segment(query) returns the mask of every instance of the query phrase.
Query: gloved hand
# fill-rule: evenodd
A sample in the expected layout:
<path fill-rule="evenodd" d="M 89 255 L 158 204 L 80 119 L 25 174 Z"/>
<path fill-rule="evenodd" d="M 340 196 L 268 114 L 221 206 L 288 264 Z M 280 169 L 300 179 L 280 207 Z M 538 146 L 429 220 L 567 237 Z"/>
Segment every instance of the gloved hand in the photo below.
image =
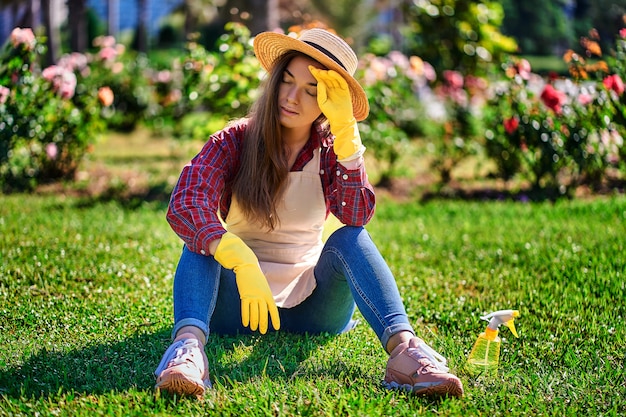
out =
<path fill-rule="evenodd" d="M 275 330 L 280 329 L 280 320 L 278 310 L 266 279 L 260 268 L 256 255 L 239 237 L 232 233 L 226 231 L 217 247 L 214 257 L 222 266 L 235 272 L 238 289 L 240 294 L 242 319 L 243 326 L 248 327 L 253 331 L 259 329 L 260 333 L 265 334 L 268 328 L 268 312 Z"/>
<path fill-rule="evenodd" d="M 355 159 L 362 155 L 365 148 L 362 144 L 356 120 L 353 114 L 352 100 L 350 91 L 347 83 L 343 77 L 335 71 L 331 70 L 322 70 L 309 65 L 309 69 L 318 82 L 317 87 L 317 99 L 319 107 L 328 120 L 330 125 L 330 129 L 335 137 L 334 149 L 339 161 L 347 161 Z"/>

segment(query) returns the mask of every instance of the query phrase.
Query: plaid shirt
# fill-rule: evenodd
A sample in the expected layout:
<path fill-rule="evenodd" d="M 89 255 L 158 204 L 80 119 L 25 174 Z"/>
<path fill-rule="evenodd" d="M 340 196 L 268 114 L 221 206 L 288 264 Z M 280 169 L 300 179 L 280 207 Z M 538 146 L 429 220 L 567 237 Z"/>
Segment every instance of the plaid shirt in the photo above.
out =
<path fill-rule="evenodd" d="M 247 124 L 244 120 L 212 135 L 200 152 L 183 169 L 177 184 L 172 193 L 167 214 L 167 220 L 174 231 L 184 242 L 190 250 L 198 253 L 209 254 L 208 246 L 210 242 L 220 237 L 225 231 L 218 215 L 223 219 L 227 217 L 232 195 L 232 191 L 228 184 L 238 170 L 240 163 L 241 146 Z M 332 212 L 344 225 L 362 226 L 368 223 L 373 215 L 375 207 L 375 198 L 373 188 L 370 184 L 363 163 L 359 168 L 350 170 L 338 163 L 332 145 L 333 137 L 323 137 L 321 132 L 313 128 L 311 134 L 311 138 L 300 152 L 290 171 L 300 171 L 313 157 L 313 153 L 316 148 L 321 148 L 320 176 L 327 207 L 327 215 Z"/>

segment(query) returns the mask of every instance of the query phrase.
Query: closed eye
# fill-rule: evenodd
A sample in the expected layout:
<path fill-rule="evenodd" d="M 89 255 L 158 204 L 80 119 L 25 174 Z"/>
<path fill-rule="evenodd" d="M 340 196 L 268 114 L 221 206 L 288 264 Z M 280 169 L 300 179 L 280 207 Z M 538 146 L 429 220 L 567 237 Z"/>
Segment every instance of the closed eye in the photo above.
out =
<path fill-rule="evenodd" d="M 283 74 L 282 81 L 284 83 L 289 83 L 293 82 L 294 77 L 293 76 L 288 70 L 286 68 Z"/>
<path fill-rule="evenodd" d="M 283 75 L 281 82 L 285 84 L 291 84 L 295 82 L 295 78 L 291 72 L 287 69 L 285 69 Z M 305 90 L 306 94 L 312 97 L 316 97 L 317 95 L 317 84 L 316 82 L 312 82 L 307 84 L 307 88 Z"/>

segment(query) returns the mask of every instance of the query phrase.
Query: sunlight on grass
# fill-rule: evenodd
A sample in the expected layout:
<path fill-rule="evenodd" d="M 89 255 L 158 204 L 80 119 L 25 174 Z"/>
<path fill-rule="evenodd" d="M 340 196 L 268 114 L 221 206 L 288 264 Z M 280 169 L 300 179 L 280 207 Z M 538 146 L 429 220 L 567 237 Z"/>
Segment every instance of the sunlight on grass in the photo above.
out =
<path fill-rule="evenodd" d="M 130 133 L 110 133 L 101 138 L 93 147 L 93 151 L 85 160 L 78 175 L 79 182 L 87 183 L 104 182 L 103 186 L 125 183 L 132 187 L 148 187 L 155 184 L 163 184 L 170 189 L 174 186 L 183 167 L 201 148 L 203 143 L 191 141 L 175 140 L 168 136 L 163 137 L 155 136 L 149 129 L 139 128 Z"/>
<path fill-rule="evenodd" d="M 132 206 L 123 200 L 56 194 L 3 196 L 0 211 L 0 337 L 0 415 L 215 415 L 337 416 L 490 415 L 598 415 L 617 416 L 626 411 L 626 400 L 616 392 L 625 391 L 626 331 L 621 322 L 625 316 L 625 278 L 626 197 L 618 196 L 552 203 L 482 202 L 432 200 L 427 203 L 399 202 L 381 192 L 376 214 L 368 229 L 396 277 L 410 319 L 419 335 L 448 358 L 449 367 L 464 381 L 465 397 L 434 402 L 381 388 L 387 355 L 357 310 L 358 327 L 345 335 L 297 336 L 278 332 L 264 336 L 212 337 L 207 346 L 213 388 L 203 401 L 155 395 L 153 372 L 169 342 L 172 323 L 171 286 L 182 243 L 165 222 L 166 199 L 183 166 L 203 145 L 152 136 L 142 128 L 131 134 L 111 134 L 98 143 L 81 168 L 85 187 L 141 184 L 147 188 L 161 183 L 162 197 L 147 201 L 142 197 Z M 520 309 L 521 316 L 516 322 L 519 340 L 503 330 L 501 367 L 494 378 L 469 376 L 462 368 L 473 343 L 486 324 L 478 318 L 487 312 L 510 308 Z M 429 183 L 428 157 L 417 146 L 404 156 L 402 174 Z M 479 163 L 458 166 L 458 180 L 470 183 Z M 324 237 L 340 224 L 332 217 Z M 374 179 L 379 168 L 373 160 L 368 165 Z"/>
<path fill-rule="evenodd" d="M 156 202 L 129 209 L 115 202 L 86 204 L 82 199 L 59 196 L 4 196 L 0 212 L 0 344 L 0 414 L 17 415 L 173 415 L 382 415 L 620 415 L 626 408 L 624 397 L 616 394 L 625 389 L 626 329 L 620 323 L 626 313 L 624 301 L 626 198 L 620 197 L 550 203 L 432 201 L 427 204 L 399 204 L 383 198 L 369 229 L 396 277 L 411 321 L 423 339 L 448 357 L 451 368 L 462 378 L 467 395 L 461 400 L 430 401 L 384 390 L 381 385 L 386 357 L 377 339 L 364 321 L 347 335 L 299 336 L 279 333 L 263 336 L 213 337 L 207 346 L 214 389 L 203 402 L 155 395 L 153 372 L 167 344 L 172 323 L 171 286 L 181 244 L 164 220 L 164 205 Z M 520 336 L 517 340 L 504 329 L 500 370 L 495 378 L 468 376 L 462 366 L 477 335 L 485 326 L 478 316 L 503 308 L 518 308 L 522 316 L 515 322 Z"/>

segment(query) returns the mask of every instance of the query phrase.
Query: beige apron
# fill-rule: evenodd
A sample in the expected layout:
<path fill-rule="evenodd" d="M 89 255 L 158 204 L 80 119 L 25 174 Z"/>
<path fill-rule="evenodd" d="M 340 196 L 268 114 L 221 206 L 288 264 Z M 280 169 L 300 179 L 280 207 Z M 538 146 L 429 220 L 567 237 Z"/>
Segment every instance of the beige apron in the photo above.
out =
<path fill-rule="evenodd" d="M 259 260 L 261 268 L 267 279 L 277 306 L 285 308 L 289 308 L 299 304 L 312 293 L 316 285 L 313 269 L 319 258 L 323 245 L 322 236 L 326 214 L 326 206 L 319 172 L 320 166 L 320 151 L 316 149 L 312 160 L 307 163 L 301 172 L 289 172 L 287 185 L 282 202 L 278 205 L 277 212 L 280 222 L 272 233 L 255 222 L 248 222 L 233 196 L 226 222 L 227 230 L 239 236 L 254 252 Z"/>

